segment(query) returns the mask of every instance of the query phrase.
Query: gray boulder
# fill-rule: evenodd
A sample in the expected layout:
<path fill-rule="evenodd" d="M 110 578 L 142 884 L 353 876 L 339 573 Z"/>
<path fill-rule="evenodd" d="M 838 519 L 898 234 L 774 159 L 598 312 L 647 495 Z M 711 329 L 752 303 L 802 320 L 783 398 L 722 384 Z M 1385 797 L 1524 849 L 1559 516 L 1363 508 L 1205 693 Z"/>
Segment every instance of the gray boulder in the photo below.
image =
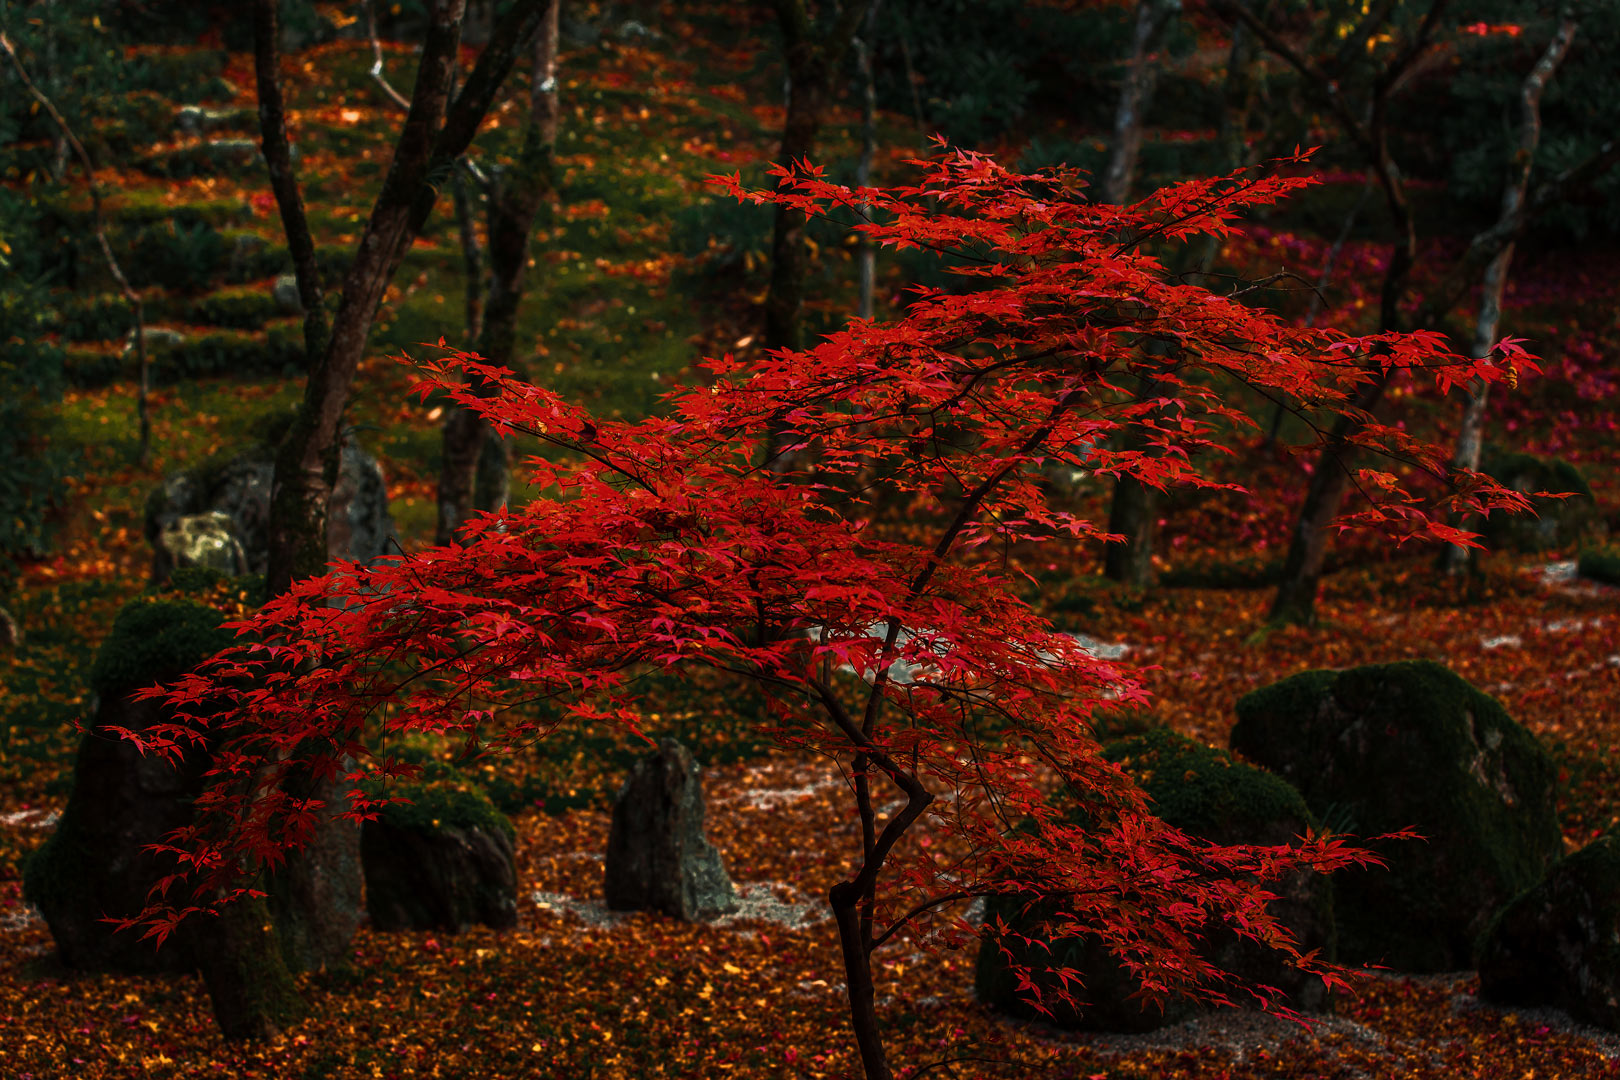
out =
<path fill-rule="evenodd" d="M 481 792 L 445 783 L 408 785 L 396 792 L 412 802 L 392 805 L 378 819 L 364 823 L 361 842 L 368 910 L 374 927 L 380 930 L 438 930 L 457 933 L 476 923 L 504 930 L 517 924 L 517 879 L 513 828 Z"/>
<path fill-rule="evenodd" d="M 1550 1006 L 1561 1008 L 1579 1021 L 1620 1032 L 1620 837 L 1611 832 L 1554 865 L 1541 882 L 1512 901 L 1494 918 L 1482 942 L 1479 966 L 1481 998 L 1511 1006 Z"/>
<path fill-rule="evenodd" d="M 274 470 L 274 449 L 262 444 L 232 455 L 221 455 L 197 467 L 172 474 L 147 499 L 144 530 L 156 550 L 166 529 L 188 515 L 215 513 L 224 515 L 243 552 L 247 573 L 262 574 L 267 570 L 270 496 Z M 395 534 L 389 511 L 383 473 L 377 460 L 349 440 L 342 447 L 337 479 L 328 508 L 328 545 L 331 552 L 369 564 L 386 553 Z M 154 559 L 153 582 L 164 581 L 171 567 L 161 556 Z"/>
<path fill-rule="evenodd" d="M 175 126 L 182 134 L 193 135 L 209 134 L 220 131 L 253 131 L 257 125 L 256 109 L 234 107 L 217 108 L 201 105 L 184 105 L 177 110 L 175 116 Z"/>
<path fill-rule="evenodd" d="M 1495 910 L 1537 881 L 1563 848 L 1555 807 L 1555 769 L 1546 751 L 1492 698 L 1432 661 L 1412 661 L 1335 671 L 1308 671 L 1252 693 L 1237 702 L 1238 721 L 1231 733 L 1232 749 L 1292 782 L 1316 816 L 1338 831 L 1369 837 L 1414 826 L 1426 839 L 1377 845 L 1388 867 L 1345 870 L 1335 876 L 1341 961 L 1383 963 L 1399 971 L 1429 973 L 1473 968 L 1475 944 Z"/>
<path fill-rule="evenodd" d="M 11 612 L 4 607 L 0 607 L 0 647 L 9 648 L 18 648 L 24 643 L 25 635 L 20 623 Z"/>
<path fill-rule="evenodd" d="M 674 739 L 662 739 L 656 751 L 639 760 L 615 800 L 605 864 L 604 894 L 609 909 L 656 911 L 686 921 L 703 921 L 737 910 L 736 893 L 719 853 L 704 836 L 704 808 L 699 767 L 689 752 Z"/>

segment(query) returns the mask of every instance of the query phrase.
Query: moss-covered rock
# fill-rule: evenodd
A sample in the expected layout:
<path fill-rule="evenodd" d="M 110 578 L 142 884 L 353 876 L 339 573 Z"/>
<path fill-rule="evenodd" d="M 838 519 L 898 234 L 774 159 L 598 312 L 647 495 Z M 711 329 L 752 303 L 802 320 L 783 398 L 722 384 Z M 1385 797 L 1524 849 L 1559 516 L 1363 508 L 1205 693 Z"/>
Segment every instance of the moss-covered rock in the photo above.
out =
<path fill-rule="evenodd" d="M 1314 821 L 1302 797 L 1284 780 L 1168 730 L 1160 729 L 1109 744 L 1104 757 L 1123 766 L 1154 802 L 1155 813 L 1167 823 L 1194 836 L 1221 844 L 1285 845 L 1304 833 Z M 1162 1010 L 1143 1006 L 1135 996 L 1141 987 L 1100 944 L 1080 936 L 1055 937 L 1046 926 L 1053 913 L 1052 904 L 997 897 L 987 902 L 987 919 L 1005 919 L 1016 935 L 1002 942 L 985 939 L 979 953 L 974 980 L 979 999 L 1009 1014 L 1034 1018 L 1041 1015 L 1018 989 L 1013 965 L 1032 968 L 1032 981 L 1045 993 L 1058 988 L 1057 969 L 1070 968 L 1082 974 L 1084 1008 L 1053 1005 L 1049 1020 L 1063 1027 L 1085 1030 L 1144 1031 L 1183 1019 L 1196 1011 L 1196 1004 L 1186 999 L 1169 1001 Z M 1210 927 L 1205 955 L 1212 963 L 1250 983 L 1276 987 L 1295 1008 L 1322 1009 L 1330 1003 L 1320 979 L 1289 967 L 1275 951 L 1241 939 L 1225 927 Z M 1279 885 L 1271 910 L 1296 938 L 1302 950 L 1319 949 L 1330 959 L 1335 948 L 1332 886 L 1323 876 L 1303 871 Z"/>
<path fill-rule="evenodd" d="M 1611 832 L 1554 865 L 1541 882 L 1513 900 L 1494 917 L 1481 943 L 1479 965 L 1481 996 L 1489 1000 L 1515 1006 L 1555 1006 L 1579 1020 L 1611 1030 L 1620 1030 L 1620 837 Z"/>
<path fill-rule="evenodd" d="M 1379 962 L 1403 971 L 1436 972 L 1472 967 L 1474 944 L 1491 915 L 1506 900 L 1533 884 L 1561 850 L 1552 761 L 1530 733 L 1511 719 L 1499 703 L 1441 665 L 1425 660 L 1332 671 L 1308 671 L 1257 691 L 1239 700 L 1231 748 L 1294 784 L 1314 813 L 1337 829 L 1369 837 L 1414 825 L 1427 839 L 1379 845 L 1388 867 L 1349 870 L 1335 876 L 1340 957 L 1347 962 Z"/>
<path fill-rule="evenodd" d="M 1620 545 L 1611 547 L 1593 548 L 1582 551 L 1577 562 L 1577 572 L 1581 577 L 1611 585 L 1620 585 Z"/>
<path fill-rule="evenodd" d="M 377 820 L 364 823 L 361 846 L 366 885 L 366 905 L 374 926 L 382 931 L 430 929 L 458 932 L 476 923 L 504 929 L 516 925 L 516 876 L 513 826 L 478 788 L 464 780 L 437 779 L 397 786 L 389 792 L 410 802 L 391 804 Z"/>
<path fill-rule="evenodd" d="M 1546 492 L 1554 494 L 1571 493 L 1572 497 L 1564 499 L 1546 498 L 1533 499 L 1535 514 L 1493 514 L 1482 525 L 1488 546 L 1527 552 L 1537 552 L 1566 546 L 1577 541 L 1595 517 L 1595 504 L 1591 490 L 1582 474 L 1574 465 L 1559 459 L 1492 448 L 1482 460 L 1481 470 L 1508 487 L 1523 493 Z"/>

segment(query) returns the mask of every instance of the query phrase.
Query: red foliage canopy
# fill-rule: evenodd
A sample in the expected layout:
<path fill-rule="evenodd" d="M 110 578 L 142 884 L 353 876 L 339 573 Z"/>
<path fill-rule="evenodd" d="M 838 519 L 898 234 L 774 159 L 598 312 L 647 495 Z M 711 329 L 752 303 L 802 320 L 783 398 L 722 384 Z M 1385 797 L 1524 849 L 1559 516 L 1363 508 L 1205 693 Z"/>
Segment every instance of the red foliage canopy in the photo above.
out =
<path fill-rule="evenodd" d="M 1305 865 L 1325 871 L 1373 858 L 1325 835 L 1280 848 L 1210 845 L 1163 825 L 1122 770 L 1102 760 L 1089 723 L 1098 704 L 1145 701 L 1140 672 L 1098 659 L 1029 608 L 1012 589 L 1004 556 L 1012 546 L 1106 540 L 1097 526 L 1055 505 L 1040 476 L 1048 462 L 1165 485 L 1208 485 L 1197 464 L 1249 423 L 1231 389 L 1280 400 L 1318 421 L 1346 408 L 1371 368 L 1411 368 L 1440 387 L 1513 378 L 1534 361 L 1510 342 L 1480 361 L 1455 354 L 1436 333 L 1359 336 L 1291 326 L 1230 296 L 1176 280 L 1154 253 L 1198 234 L 1224 231 L 1244 207 L 1273 201 L 1309 183 L 1276 170 L 1176 184 L 1129 208 L 1088 204 L 1077 173 L 1013 174 L 982 155 L 957 151 L 923 163 L 916 186 L 857 190 L 830 184 L 805 164 L 784 191 L 744 192 L 735 177 L 716 181 L 736 197 L 841 217 L 885 247 L 929 247 L 951 255 L 961 291 L 920 290 L 901 318 L 886 324 L 856 320 L 807 351 L 708 361 L 709 381 L 669 392 L 661 416 L 608 422 L 460 351 L 423 363 L 422 394 L 436 390 L 485 415 L 500 433 L 529 432 L 559 452 L 529 460 L 537 496 L 523 508 L 481 517 L 453 544 L 369 568 L 341 562 L 233 626 L 254 637 L 164 690 L 175 719 L 141 738 L 174 754 L 203 741 L 213 746 L 212 781 L 193 825 L 167 846 L 183 863 L 143 917 L 148 934 L 162 938 L 185 914 L 234 895 L 308 839 L 318 807 L 284 780 L 306 773 L 356 780 L 351 817 L 379 810 L 357 781 L 408 770 L 375 749 L 412 730 L 463 734 L 474 750 L 513 751 L 570 718 L 636 723 L 634 675 L 647 669 L 707 666 L 755 679 L 772 693 L 781 744 L 845 764 L 862 836 L 857 873 L 831 890 L 854 988 L 871 952 L 907 923 L 933 941 L 971 932 L 948 901 L 984 894 L 1065 897 L 1059 921 L 1102 939 L 1158 995 L 1187 992 L 1225 1001 L 1223 976 L 1197 953 L 1212 921 L 1273 945 L 1335 981 L 1336 970 L 1298 952 L 1265 908 L 1268 884 Z M 1362 472 L 1367 502 L 1346 522 L 1409 537 L 1468 541 L 1443 521 L 1454 512 L 1524 506 L 1524 498 L 1468 473 L 1440 503 L 1423 505 L 1393 472 Z M 1444 478 L 1447 450 L 1370 422 L 1356 440 Z M 924 544 L 884 527 L 879 510 L 899 506 L 934 529 Z M 786 432 L 771 445 L 809 464 L 787 476 L 758 460 L 764 432 Z M 491 399 L 464 388 L 469 370 L 499 385 Z M 1111 449 L 1128 425 L 1146 450 Z M 183 877 L 194 890 L 188 902 L 162 900 Z M 882 810 L 875 790 L 887 785 L 902 801 Z M 1133 385 L 1155 385 L 1151 400 L 1133 399 Z"/>

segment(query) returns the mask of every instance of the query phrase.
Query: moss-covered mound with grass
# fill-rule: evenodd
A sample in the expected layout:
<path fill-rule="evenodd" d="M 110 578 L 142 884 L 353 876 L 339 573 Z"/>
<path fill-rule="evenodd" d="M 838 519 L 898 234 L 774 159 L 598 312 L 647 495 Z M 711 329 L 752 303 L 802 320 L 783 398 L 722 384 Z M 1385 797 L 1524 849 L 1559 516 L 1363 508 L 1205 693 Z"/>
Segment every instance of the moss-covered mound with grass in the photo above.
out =
<path fill-rule="evenodd" d="M 1388 867 L 1345 871 L 1336 877 L 1340 957 L 1349 963 L 1373 962 L 1412 972 L 1449 971 L 1472 967 L 1474 943 L 1497 907 L 1535 882 L 1561 849 L 1552 760 L 1531 734 L 1513 720 L 1498 702 L 1436 662 L 1412 661 L 1333 671 L 1308 671 L 1254 692 L 1239 700 L 1230 746 L 1294 784 L 1315 814 L 1366 838 L 1414 825 L 1426 840 L 1376 843 Z"/>
<path fill-rule="evenodd" d="M 1169 1001 L 1163 1009 L 1142 1006 L 1133 996 L 1141 987 L 1098 942 L 1082 937 L 1054 937 L 1047 925 L 1053 906 L 1011 898 L 992 898 L 987 905 L 987 919 L 1005 919 L 1014 932 L 1001 942 L 985 939 L 979 953 L 974 982 L 979 999 L 1011 1015 L 1046 1019 L 1068 1029 L 1142 1032 L 1182 1019 L 1196 1011 L 1195 1003 L 1184 999 Z M 1313 820 L 1301 795 L 1282 779 L 1234 759 L 1230 753 L 1200 744 L 1162 727 L 1111 743 L 1104 750 L 1105 757 L 1122 765 L 1149 796 L 1160 819 L 1194 836 L 1222 844 L 1285 844 L 1307 831 Z M 1248 982 L 1279 988 L 1296 1008 L 1319 1009 L 1329 1004 L 1320 979 L 1289 967 L 1279 955 L 1218 925 L 1207 928 L 1206 956 L 1218 966 Z M 1301 950 L 1320 949 L 1331 957 L 1335 941 L 1331 884 L 1318 874 L 1302 873 L 1274 887 L 1280 896 L 1270 909 L 1298 940 Z M 1086 1004 L 1076 1010 L 1051 999 L 1061 982 L 1055 971 L 1064 967 L 1080 972 L 1085 986 L 1075 992 Z M 1053 1015 L 1044 1017 L 1018 989 L 1014 965 L 1027 966 Z"/>
<path fill-rule="evenodd" d="M 516 925 L 515 828 L 491 802 L 483 790 L 443 768 L 423 770 L 438 777 L 388 787 L 387 793 L 409 801 L 393 803 L 363 828 L 361 850 L 366 882 L 366 905 L 374 927 L 384 931 L 426 929 L 457 932 L 477 923 L 503 929 Z"/>
<path fill-rule="evenodd" d="M 1546 492 L 1554 495 L 1569 494 L 1569 498 L 1533 498 L 1535 514 L 1491 514 L 1481 529 L 1490 548 L 1535 552 L 1564 547 L 1578 540 L 1596 515 L 1592 490 L 1578 468 L 1564 460 L 1492 448 L 1484 457 L 1480 469 L 1510 488 L 1523 493 Z"/>
<path fill-rule="evenodd" d="M 1492 921 L 1480 946 L 1481 997 L 1510 1006 L 1554 1006 L 1585 1022 L 1613 1031 L 1620 1030 L 1620 837 L 1611 832 L 1554 865 L 1541 882 L 1513 900 Z"/>

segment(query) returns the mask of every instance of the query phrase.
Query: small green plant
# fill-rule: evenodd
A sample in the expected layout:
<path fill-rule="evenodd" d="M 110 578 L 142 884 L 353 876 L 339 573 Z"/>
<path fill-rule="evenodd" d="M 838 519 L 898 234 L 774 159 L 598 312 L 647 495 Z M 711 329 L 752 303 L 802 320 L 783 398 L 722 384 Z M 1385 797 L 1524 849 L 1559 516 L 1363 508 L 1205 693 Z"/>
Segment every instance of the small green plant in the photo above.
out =
<path fill-rule="evenodd" d="M 224 239 L 217 229 L 205 221 L 172 220 L 142 229 L 135 238 L 130 270 L 139 284 L 160 286 L 186 292 L 200 292 L 209 286 L 225 261 L 227 253 Z"/>

